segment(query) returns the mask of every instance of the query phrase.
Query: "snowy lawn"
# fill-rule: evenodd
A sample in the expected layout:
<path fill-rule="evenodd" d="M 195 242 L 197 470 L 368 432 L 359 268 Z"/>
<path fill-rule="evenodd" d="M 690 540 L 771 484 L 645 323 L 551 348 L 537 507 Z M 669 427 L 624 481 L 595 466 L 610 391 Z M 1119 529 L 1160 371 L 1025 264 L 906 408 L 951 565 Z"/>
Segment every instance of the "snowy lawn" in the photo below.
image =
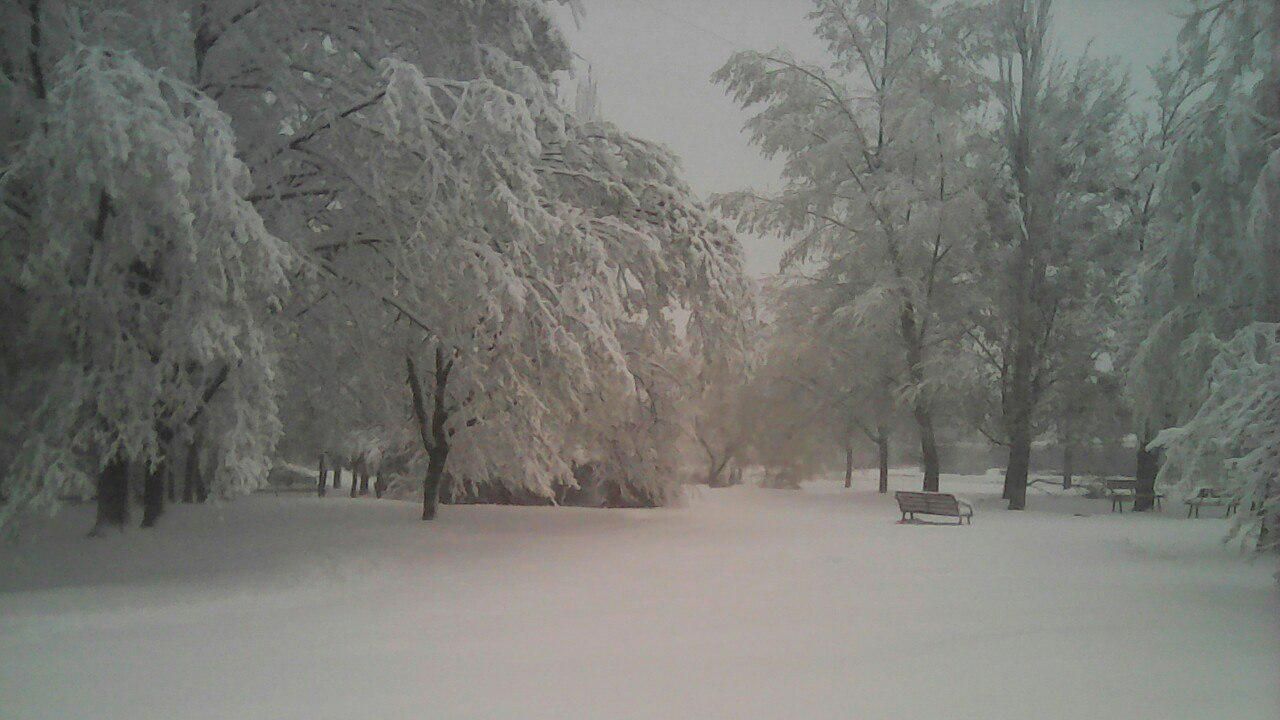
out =
<path fill-rule="evenodd" d="M 824 481 L 797 492 L 742 488 L 696 491 L 686 507 L 655 511 L 446 506 L 438 523 L 423 526 L 413 505 L 342 497 L 259 496 L 214 508 L 172 507 L 159 530 L 86 541 L 91 511 L 83 507 L 27 529 L 23 543 L 0 547 L 0 717 L 7 718 L 738 718 L 1116 718 L 1280 718 L 1280 605 L 1271 564 L 1246 562 L 1220 543 L 1225 520 L 1188 520 L 1174 503 L 1161 515 L 1110 514 L 1107 501 L 1030 494 L 1031 511 L 1000 511 L 994 478 L 943 478 L 943 487 L 977 504 L 973 526 L 900 525 L 892 496 L 877 496 L 865 476 L 851 492 Z M 917 488 L 915 477 L 894 475 L 894 488 Z"/>

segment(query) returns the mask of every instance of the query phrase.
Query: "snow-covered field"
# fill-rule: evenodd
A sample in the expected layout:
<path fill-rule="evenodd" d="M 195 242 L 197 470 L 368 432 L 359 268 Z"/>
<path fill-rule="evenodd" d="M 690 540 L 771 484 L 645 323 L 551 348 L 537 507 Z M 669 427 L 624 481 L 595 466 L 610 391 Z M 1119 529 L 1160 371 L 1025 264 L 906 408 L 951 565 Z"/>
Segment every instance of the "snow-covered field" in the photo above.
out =
<path fill-rule="evenodd" d="M 1106 501 L 1032 493 L 1028 513 L 1000 511 L 993 478 L 944 478 L 943 486 L 978 504 L 973 526 L 899 525 L 892 497 L 876 496 L 867 477 L 851 492 L 824 481 L 795 492 L 740 488 L 696 491 L 685 507 L 655 511 L 446 506 L 438 523 L 424 527 L 411 504 L 342 497 L 258 496 L 215 508 L 172 507 L 159 530 L 86 541 L 90 510 L 81 507 L 27 529 L 22 544 L 0 547 L 0 718 L 301 718 L 871 718 L 1274 719 L 1280 716 L 1280 600 L 1271 564 L 1247 562 L 1221 543 L 1224 520 L 1188 520 L 1176 505 L 1159 515 L 1112 515 Z M 916 478 L 895 474 L 894 487 L 914 488 Z"/>

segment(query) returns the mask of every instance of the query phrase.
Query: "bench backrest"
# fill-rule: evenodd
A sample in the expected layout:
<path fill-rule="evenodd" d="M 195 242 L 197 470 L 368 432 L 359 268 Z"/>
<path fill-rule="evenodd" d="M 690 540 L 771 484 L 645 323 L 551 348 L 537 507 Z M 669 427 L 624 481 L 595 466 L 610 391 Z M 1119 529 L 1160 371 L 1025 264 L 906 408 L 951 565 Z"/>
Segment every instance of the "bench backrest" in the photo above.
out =
<path fill-rule="evenodd" d="M 895 491 L 895 497 L 902 512 L 947 515 L 959 515 L 959 509 L 956 497 L 950 494 L 929 492 Z"/>
<path fill-rule="evenodd" d="M 1136 490 L 1136 479 L 1105 479 L 1105 485 L 1108 490 Z"/>

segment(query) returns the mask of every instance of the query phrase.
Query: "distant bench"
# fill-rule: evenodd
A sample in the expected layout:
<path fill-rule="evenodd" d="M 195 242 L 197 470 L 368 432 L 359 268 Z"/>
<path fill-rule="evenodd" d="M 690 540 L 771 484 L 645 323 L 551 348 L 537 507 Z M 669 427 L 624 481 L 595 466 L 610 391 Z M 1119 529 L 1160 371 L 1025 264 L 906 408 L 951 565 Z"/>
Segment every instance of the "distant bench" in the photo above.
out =
<path fill-rule="evenodd" d="M 1215 489 L 1202 487 L 1197 489 L 1196 494 L 1184 501 L 1188 506 L 1188 518 L 1198 517 L 1202 506 L 1226 507 L 1225 517 L 1230 517 L 1238 508 L 1240 499 L 1222 495 Z"/>
<path fill-rule="evenodd" d="M 1136 479 L 1128 479 L 1112 478 L 1104 481 L 1104 488 L 1107 498 L 1112 501 L 1112 512 L 1123 512 L 1123 503 L 1136 501 L 1140 497 L 1151 499 L 1155 510 L 1161 510 L 1164 494 L 1155 492 L 1149 494 L 1138 495 Z"/>
<path fill-rule="evenodd" d="M 966 520 L 971 524 L 973 509 L 969 504 L 959 500 L 953 495 L 944 493 L 928 492 L 896 491 L 895 496 L 902 514 L 902 522 L 915 519 L 915 514 L 921 514 L 953 517 L 957 518 L 957 524 L 963 524 Z"/>

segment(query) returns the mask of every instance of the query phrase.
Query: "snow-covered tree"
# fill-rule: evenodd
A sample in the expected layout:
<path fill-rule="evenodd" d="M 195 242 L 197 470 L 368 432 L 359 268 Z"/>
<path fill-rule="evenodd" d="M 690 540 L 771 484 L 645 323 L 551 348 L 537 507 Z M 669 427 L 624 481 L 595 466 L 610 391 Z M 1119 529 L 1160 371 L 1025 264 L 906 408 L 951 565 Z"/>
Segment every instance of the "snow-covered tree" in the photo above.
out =
<path fill-rule="evenodd" d="M 447 479 L 469 486 L 494 484 L 551 498 L 557 485 L 573 483 L 572 464 L 582 440 L 581 419 L 597 417 L 601 406 L 623 409 L 639 391 L 629 352 L 649 350 L 673 337 L 666 314 L 680 305 L 689 311 L 689 337 L 708 345 L 708 328 L 732 326 L 741 277 L 736 240 L 694 201 L 666 152 L 603 123 L 580 123 L 557 105 L 549 84 L 507 57 L 494 57 L 511 88 L 484 77 L 466 82 L 425 76 L 417 65 L 388 61 L 382 97 L 363 113 L 352 150 L 365 158 L 353 171 L 342 207 L 322 216 L 333 224 L 314 227 L 321 248 L 346 243 L 346 251 L 317 258 L 316 269 L 332 278 L 337 296 L 356 295 L 370 341 L 365 348 L 400 358 L 403 377 L 428 459 L 423 518 L 430 518 Z M 665 496 L 671 474 L 645 473 L 624 485 L 632 489 L 652 482 L 646 505 Z M 615 423 L 603 446 L 638 437 Z"/>
<path fill-rule="evenodd" d="M 1135 258 L 1126 274 L 1121 300 L 1120 323 L 1114 355 L 1124 375 L 1124 397 L 1131 412 L 1136 445 L 1136 478 L 1140 492 L 1133 509 L 1146 510 L 1153 506 L 1155 481 L 1159 466 L 1158 451 L 1148 447 L 1155 434 L 1177 417 L 1188 415 L 1198 391 L 1194 383 L 1180 383 L 1181 364 L 1167 362 L 1162 355 L 1141 349 L 1147 333 L 1163 313 L 1148 300 L 1142 288 L 1142 270 L 1156 254 L 1161 227 L 1172 219 L 1160 210 L 1162 183 L 1177 138 L 1185 129 L 1188 105 L 1203 86 L 1203 78 L 1180 70 L 1177 52 L 1172 52 L 1150 71 L 1156 87 L 1154 116 L 1136 115 L 1136 153 L 1132 159 L 1133 173 L 1126 204 L 1125 231 Z"/>
<path fill-rule="evenodd" d="M 1280 58 L 1273 49 L 1280 44 L 1280 13 L 1274 4 L 1257 0 L 1196 3 L 1180 34 L 1176 59 L 1164 82 L 1186 90 L 1185 117 L 1176 127 L 1167 164 L 1160 180 L 1156 221 L 1140 277 L 1139 313 L 1151 322 L 1140 327 L 1139 342 L 1128 377 L 1136 412 L 1150 429 L 1186 426 L 1163 434 L 1161 442 L 1178 461 L 1160 472 L 1166 481 L 1218 482 L 1243 495 L 1246 503 L 1268 498 L 1275 488 L 1274 455 L 1267 440 L 1275 417 L 1268 409 L 1269 375 L 1276 372 L 1273 324 L 1280 320 L 1280 250 L 1276 232 L 1280 203 Z M 1260 530 L 1275 518 L 1266 510 L 1248 522 Z M 1274 509 L 1273 500 L 1264 500 L 1263 507 Z M 1223 436 L 1223 426 L 1236 431 Z M 1193 477 L 1188 468 L 1205 473 Z"/>
<path fill-rule="evenodd" d="M 1153 443 L 1168 450 L 1161 476 L 1165 480 L 1202 483 L 1208 480 L 1220 492 L 1239 501 L 1250 511 L 1237 513 L 1231 532 L 1243 545 L 1262 550 L 1273 550 L 1280 541 L 1276 537 L 1280 524 L 1280 324 L 1256 323 L 1240 330 L 1221 345 L 1206 375 L 1207 393 L 1194 415 L 1175 428 L 1164 430 Z"/>
<path fill-rule="evenodd" d="M 286 415 L 314 438 L 291 444 L 353 458 L 370 433 L 397 438 L 405 425 L 417 428 L 427 465 L 424 517 L 432 516 L 443 487 L 497 485 L 545 497 L 573 481 L 575 461 L 607 463 L 618 504 L 658 504 L 675 494 L 671 446 L 687 419 L 680 395 L 654 374 L 655 358 L 735 358 L 743 352 L 739 312 L 745 293 L 736 238 L 691 194 L 669 152 L 600 120 L 597 112 L 570 114 L 559 101 L 572 56 L 542 0 L 373 0 L 112 3 L 95 0 L 47 0 L 7 9 L 16 51 L 5 50 L 5 72 L 28 88 L 22 110 L 3 117 L 34 132 L 30 117 L 58 116 L 27 143 L 19 165 L 5 156 L 4 256 L 21 260 L 23 283 L 57 273 L 57 255 L 33 253 L 47 233 L 74 225 L 90 236 L 158 227 L 133 245 L 140 261 L 91 288 L 145 299 L 120 310 L 144 352 L 109 357 L 140 377 L 151 368 L 153 397 L 122 389 L 109 421 L 152 430 L 121 440 L 124 463 L 183 459 L 187 474 L 216 473 L 214 490 L 248 487 L 262 479 L 278 433 L 275 395 L 287 389 Z M 48 61 L 87 45 L 102 46 L 114 85 L 99 84 L 106 138 L 81 130 L 82 147 L 65 142 L 88 113 L 69 112 Z M 232 240 L 259 274 L 234 266 L 221 272 L 230 294 L 245 294 L 243 318 L 197 279 L 180 290 L 167 286 L 186 246 L 168 238 L 174 215 L 188 217 L 205 252 Z M 85 161 L 78 193 L 109 176 L 118 184 L 99 193 L 109 207 L 88 220 L 67 212 L 58 226 L 46 222 L 54 167 Z M 165 324 L 179 317 L 202 330 L 180 291 L 203 295 L 198 309 L 242 330 L 228 350 L 194 332 L 185 342 Z M 236 192 L 182 175 L 194 162 L 216 164 Z M 50 400 L 64 426 L 80 426 L 97 406 Z M 30 440 L 19 465 L 26 472 L 65 458 Z M 285 373 L 276 374 L 263 328 L 269 319 L 286 352 Z M 263 315 L 277 298 L 289 255 L 299 258 L 283 307 Z M 45 290 L 30 306 L 32 323 L 64 302 Z M 96 346 L 53 354 L 73 365 L 106 350 Z M 112 309 L 77 296 L 77 315 Z M 160 151 L 174 157 L 170 167 L 147 166 Z M 49 497 L 67 482 L 54 480 L 34 496 Z M 128 83 L 158 86 L 152 98 Z M 92 140 L 117 155 L 83 147 Z M 54 382 L 28 371 L 23 380 Z M 129 102 L 137 112 L 116 117 Z"/>
<path fill-rule="evenodd" d="M 62 493 L 90 493 L 96 482 L 100 524 L 123 524 L 127 510 L 127 465 L 147 465 L 145 524 L 153 524 L 161 506 L 160 472 L 174 439 L 191 433 L 199 422 L 216 422 L 220 486 L 253 486 L 264 477 L 278 427 L 272 388 L 273 360 L 268 326 L 293 260 L 288 248 L 269 234 L 245 197 L 250 188 L 248 172 L 238 158 L 228 120 L 205 95 L 161 71 L 150 69 L 120 50 L 89 46 L 73 51 L 48 74 L 48 105 L 5 178 L 31 189 L 26 230 L 32 240 L 20 280 L 33 299 L 29 331 L 54 336 L 64 350 L 45 386 L 48 393 L 27 426 L 23 445 L 10 471 L 6 515 L 33 505 L 51 505 Z M 220 409 L 205 411 L 216 395 Z"/>
<path fill-rule="evenodd" d="M 785 188 L 772 198 L 749 192 L 730 194 L 719 201 L 751 230 L 781 234 L 792 242 L 782 264 L 814 270 L 820 283 L 838 291 L 844 313 L 854 323 L 885 330 L 872 341 L 896 349 L 898 394 L 905 400 L 919 432 L 925 490 L 937 490 L 940 465 L 934 420 L 940 396 L 948 386 L 944 353 L 962 336 L 971 243 L 981 215 L 973 173 L 974 111 L 981 100 L 974 28 L 960 21 L 968 15 L 942 3 L 913 0 L 885 3 L 868 0 L 817 0 L 810 16 L 830 55 L 825 65 L 805 64 L 785 52 L 738 52 L 715 76 L 745 108 L 759 108 L 747 125 L 755 143 L 766 155 L 783 157 Z"/>
<path fill-rule="evenodd" d="M 1122 151 L 1125 145 L 1127 86 L 1107 62 L 1086 58 L 1072 65 L 1054 60 L 1049 47 L 1050 0 L 1002 0 L 990 7 L 996 69 L 994 84 L 999 123 L 994 181 L 985 187 L 989 216 L 989 241 L 981 247 L 977 285 L 986 296 L 975 315 L 975 328 L 969 335 L 999 391 L 998 422 L 988 433 L 1009 447 L 1004 494 L 1011 510 L 1024 508 L 1031 447 L 1037 433 L 1038 413 L 1059 359 L 1075 340 L 1065 317 L 1088 310 L 1086 301 L 1108 287 L 1119 268 L 1115 249 L 1120 237 L 1115 208 L 1121 200 L 1115 189 L 1124 186 Z"/>

